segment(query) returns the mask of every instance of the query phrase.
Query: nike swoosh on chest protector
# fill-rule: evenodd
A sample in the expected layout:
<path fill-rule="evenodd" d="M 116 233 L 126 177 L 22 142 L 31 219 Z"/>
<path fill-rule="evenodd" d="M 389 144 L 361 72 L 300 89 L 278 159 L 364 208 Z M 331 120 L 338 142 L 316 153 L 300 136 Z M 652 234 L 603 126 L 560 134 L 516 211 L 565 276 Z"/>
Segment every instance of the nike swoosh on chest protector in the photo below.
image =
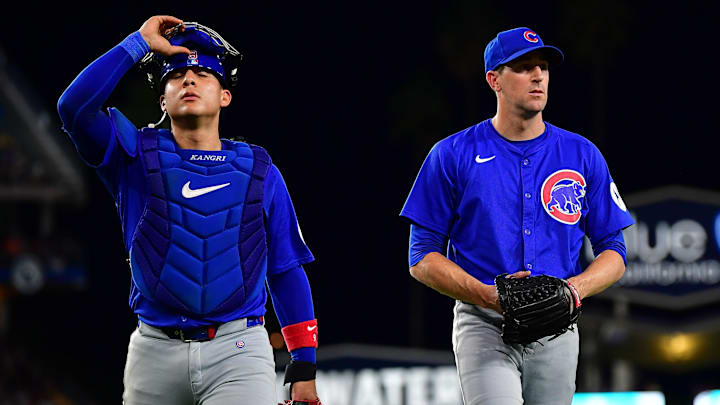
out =
<path fill-rule="evenodd" d="M 182 189 L 182 196 L 188 199 L 197 197 L 225 187 L 231 184 L 230 183 L 226 183 L 218 185 L 200 188 L 194 190 L 190 188 L 190 181 L 186 182 Z"/>

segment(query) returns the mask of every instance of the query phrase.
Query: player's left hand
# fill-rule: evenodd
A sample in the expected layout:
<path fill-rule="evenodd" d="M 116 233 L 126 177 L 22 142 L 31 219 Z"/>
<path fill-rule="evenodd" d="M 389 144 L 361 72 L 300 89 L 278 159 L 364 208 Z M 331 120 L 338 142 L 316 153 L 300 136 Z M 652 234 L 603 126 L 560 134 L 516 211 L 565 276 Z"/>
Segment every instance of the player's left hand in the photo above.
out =
<path fill-rule="evenodd" d="M 158 15 L 150 18 L 140 27 L 139 32 L 149 47 L 150 51 L 167 56 L 180 53 L 191 54 L 188 48 L 181 46 L 172 45 L 164 35 L 169 32 L 175 27 L 181 30 L 185 29 L 184 28 L 182 20 L 173 16 L 165 15 Z"/>
<path fill-rule="evenodd" d="M 310 380 L 308 381 L 297 381 L 292 384 L 292 388 L 291 397 L 293 401 L 313 401 L 318 400 L 318 396 L 315 383 L 315 380 Z"/>

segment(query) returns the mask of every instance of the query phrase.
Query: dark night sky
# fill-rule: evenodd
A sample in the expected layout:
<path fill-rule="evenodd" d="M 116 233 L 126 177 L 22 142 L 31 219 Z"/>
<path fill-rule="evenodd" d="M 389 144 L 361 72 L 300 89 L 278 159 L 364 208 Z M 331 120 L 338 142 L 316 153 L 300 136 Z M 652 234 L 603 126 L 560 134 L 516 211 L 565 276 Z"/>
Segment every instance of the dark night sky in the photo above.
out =
<path fill-rule="evenodd" d="M 487 42 L 500 30 L 527 25 L 565 53 L 566 63 L 551 71 L 549 104 L 544 119 L 588 137 L 600 147 L 623 194 L 674 183 L 715 190 L 717 178 L 707 171 L 715 157 L 715 131 L 710 119 L 717 91 L 717 63 L 711 59 L 715 45 L 712 15 L 699 3 L 687 2 L 664 9 L 655 3 L 606 2 L 580 10 L 574 1 L 515 3 L 460 1 L 448 6 L 440 2 L 381 2 L 275 5 L 258 2 L 211 8 L 207 2 L 161 7 L 128 4 L 116 11 L 104 3 L 82 9 L 66 5 L 4 20 L 5 34 L 0 41 L 12 68 L 27 79 L 27 88 L 54 117 L 56 101 L 64 89 L 87 64 L 138 28 L 150 15 L 166 13 L 213 27 L 246 56 L 241 85 L 223 119 L 221 134 L 240 135 L 267 148 L 286 180 L 307 242 L 318 260 L 307 267 L 322 331 L 322 344 L 357 342 L 450 349 L 451 300 L 417 285 L 407 273 L 407 226 L 397 216 L 423 159 L 433 142 L 494 115 L 495 100 L 482 75 L 482 53 Z M 67 332 L 81 326 L 95 341 L 82 348 L 70 333 L 56 338 L 82 364 L 103 361 L 116 374 L 97 382 L 117 391 L 133 318 L 127 306 L 128 272 L 124 263 L 120 229 L 111 198 L 89 168 L 84 172 L 93 195 L 86 209 L 60 208 L 58 221 L 87 243 L 92 271 L 90 290 L 57 303 L 46 297 L 27 301 L 29 315 L 38 310 L 52 319 L 43 325 Z M 132 70 L 109 101 L 141 125 L 159 118 L 151 91 L 144 88 L 139 74 Z M 426 313 L 424 325 L 411 325 L 409 313 Z M 38 330 L 34 320 L 19 320 L 29 331 Z M 58 139 L 69 144 L 60 131 L 57 118 Z"/>

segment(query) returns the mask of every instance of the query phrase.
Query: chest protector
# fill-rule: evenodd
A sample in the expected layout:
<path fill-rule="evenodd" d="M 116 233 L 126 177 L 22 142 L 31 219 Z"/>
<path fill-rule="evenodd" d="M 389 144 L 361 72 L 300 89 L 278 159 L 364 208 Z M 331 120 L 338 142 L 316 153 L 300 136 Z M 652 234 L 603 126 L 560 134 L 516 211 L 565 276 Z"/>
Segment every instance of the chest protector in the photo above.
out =
<path fill-rule="evenodd" d="M 263 148 L 238 142 L 225 143 L 230 149 L 217 152 L 180 150 L 167 130 L 144 128 L 140 131 L 139 146 L 147 183 L 147 201 L 133 236 L 130 253 L 133 280 L 144 296 L 167 307 L 189 313 L 205 315 L 219 314 L 235 309 L 259 293 L 264 284 L 264 278 L 267 262 L 267 250 L 263 211 L 263 185 L 270 163 L 270 158 Z"/>

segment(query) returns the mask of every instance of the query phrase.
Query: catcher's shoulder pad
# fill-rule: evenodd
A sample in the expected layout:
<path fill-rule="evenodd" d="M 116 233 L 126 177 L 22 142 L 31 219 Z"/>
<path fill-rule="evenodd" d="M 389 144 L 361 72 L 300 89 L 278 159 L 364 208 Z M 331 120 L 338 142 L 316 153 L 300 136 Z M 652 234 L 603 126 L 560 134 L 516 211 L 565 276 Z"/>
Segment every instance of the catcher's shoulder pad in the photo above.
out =
<path fill-rule="evenodd" d="M 133 157 L 137 156 L 138 140 L 138 130 L 132 122 L 116 108 L 110 107 L 108 111 L 114 133 L 121 146 L 128 156 Z"/>

